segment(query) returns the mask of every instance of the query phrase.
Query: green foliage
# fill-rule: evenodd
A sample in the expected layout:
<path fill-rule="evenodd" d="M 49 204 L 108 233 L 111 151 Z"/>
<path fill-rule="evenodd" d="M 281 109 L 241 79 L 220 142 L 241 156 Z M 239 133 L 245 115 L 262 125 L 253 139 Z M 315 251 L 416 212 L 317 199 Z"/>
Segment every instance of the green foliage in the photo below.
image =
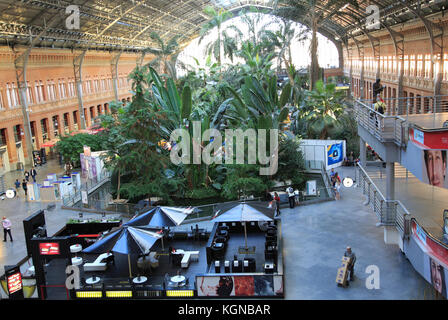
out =
<path fill-rule="evenodd" d="M 228 165 L 228 172 L 225 183 L 223 185 L 223 190 L 222 195 L 227 199 L 231 200 L 235 200 L 252 195 L 256 196 L 262 194 L 265 190 L 269 188 L 270 184 L 268 181 L 264 181 L 262 177 L 258 173 L 258 165 L 250 165 L 236 164 L 234 165 Z"/>
<path fill-rule="evenodd" d="M 84 133 L 80 133 L 72 136 L 61 136 L 61 140 L 57 142 L 56 147 L 58 152 L 61 153 L 65 161 L 72 162 L 77 166 L 80 165 L 80 154 L 84 152 L 83 147 L 85 146 L 89 146 L 92 152 L 96 151 L 100 151 L 104 149 L 106 138 L 104 134 L 100 132 L 99 134 L 93 135 Z"/>
<path fill-rule="evenodd" d="M 274 178 L 275 180 L 285 182 L 292 179 L 293 185 L 298 185 L 302 183 L 303 177 L 304 176 L 300 173 L 305 169 L 305 165 L 303 155 L 299 148 L 300 144 L 298 139 L 294 138 L 294 139 L 287 138 L 286 136 L 282 136 L 282 138 L 279 142 L 279 155 L 278 170 Z"/>

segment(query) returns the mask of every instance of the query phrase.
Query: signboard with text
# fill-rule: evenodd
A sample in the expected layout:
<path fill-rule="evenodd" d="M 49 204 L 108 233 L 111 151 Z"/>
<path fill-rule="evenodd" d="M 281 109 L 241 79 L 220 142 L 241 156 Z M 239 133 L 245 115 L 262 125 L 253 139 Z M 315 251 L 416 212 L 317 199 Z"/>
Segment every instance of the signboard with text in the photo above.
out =
<path fill-rule="evenodd" d="M 39 243 L 39 251 L 41 255 L 59 255 L 60 253 L 59 247 L 59 243 Z"/>

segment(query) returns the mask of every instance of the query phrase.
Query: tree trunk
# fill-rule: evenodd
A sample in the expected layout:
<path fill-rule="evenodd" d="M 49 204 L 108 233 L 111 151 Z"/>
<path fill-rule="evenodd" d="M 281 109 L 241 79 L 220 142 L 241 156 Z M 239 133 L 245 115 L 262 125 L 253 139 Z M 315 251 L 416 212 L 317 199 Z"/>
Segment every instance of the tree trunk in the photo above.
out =
<path fill-rule="evenodd" d="M 218 51 L 218 64 L 220 68 L 221 66 L 221 31 L 219 25 L 218 28 L 218 46 L 219 44 Z"/>
<path fill-rule="evenodd" d="M 313 10 L 312 17 L 312 36 L 310 48 L 311 61 L 310 72 L 310 90 L 313 90 L 315 87 L 315 85 L 319 78 L 319 67 L 317 53 L 318 40 L 317 37 L 317 19 L 315 16 L 315 10 Z"/>
<path fill-rule="evenodd" d="M 117 200 L 120 200 L 120 182 L 121 184 L 120 177 L 120 172 L 121 174 L 120 170 L 121 171 L 119 167 L 118 172 L 118 176 L 117 180 L 118 178 L 117 187 Z"/>

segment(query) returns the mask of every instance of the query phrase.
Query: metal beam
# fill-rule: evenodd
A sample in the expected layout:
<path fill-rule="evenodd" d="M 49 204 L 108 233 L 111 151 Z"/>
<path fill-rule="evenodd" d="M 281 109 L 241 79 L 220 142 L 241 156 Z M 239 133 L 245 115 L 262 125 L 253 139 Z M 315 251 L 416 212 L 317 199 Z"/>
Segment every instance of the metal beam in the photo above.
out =
<path fill-rule="evenodd" d="M 368 30 L 364 27 L 362 26 L 360 22 L 359 21 L 359 26 L 361 30 L 368 38 L 371 45 L 374 57 L 376 61 L 376 79 L 380 78 L 380 40 L 377 38 L 372 36 Z"/>
<path fill-rule="evenodd" d="M 443 27 L 428 20 L 422 13 L 420 5 L 416 10 L 404 0 L 402 1 L 408 9 L 422 21 L 428 33 L 430 39 L 431 45 L 431 76 L 434 80 L 434 88 L 433 92 L 435 96 L 439 96 L 440 94 L 443 71 L 443 65 L 442 61 L 443 57 Z M 439 67 L 435 70 L 436 65 Z"/>
<path fill-rule="evenodd" d="M 73 58 L 75 82 L 78 101 L 78 109 L 81 129 L 86 129 L 86 123 L 84 113 L 83 101 L 82 82 L 82 65 L 87 49 L 85 49 L 78 55 Z"/>
<path fill-rule="evenodd" d="M 364 45 L 360 42 L 352 35 L 349 36 L 353 39 L 358 50 L 358 56 L 361 60 L 360 82 L 360 99 L 364 99 L 365 98 L 364 95 Z"/>
<path fill-rule="evenodd" d="M 15 56 L 14 63 L 17 82 L 24 125 L 23 123 L 26 146 L 27 156 L 25 159 L 25 165 L 30 165 L 34 166 L 32 153 L 33 149 L 32 138 L 32 134 L 30 125 L 29 112 L 29 107 L 27 97 L 27 87 L 26 74 L 29 56 L 31 51 L 33 47 L 47 31 L 55 22 L 60 17 L 56 14 L 48 23 L 46 27 L 40 32 L 38 36 L 33 39 L 30 33 L 30 43 L 28 47 L 25 51 L 20 54 L 15 51 Z M 37 139 L 37 132 L 36 137 Z"/>
<path fill-rule="evenodd" d="M 404 62 L 404 35 L 391 29 L 388 25 L 383 22 L 381 24 L 385 27 L 389 34 L 394 44 L 395 53 L 396 59 L 398 65 L 397 76 L 398 76 L 397 83 L 397 97 L 400 98 L 404 96 L 403 91 Z M 403 114 L 405 106 L 405 99 L 398 99 L 398 114 Z"/>
<path fill-rule="evenodd" d="M 122 51 L 120 51 L 112 57 L 111 64 L 111 71 L 112 75 L 113 85 L 115 100 L 118 101 L 119 101 L 118 87 L 118 64 Z"/>

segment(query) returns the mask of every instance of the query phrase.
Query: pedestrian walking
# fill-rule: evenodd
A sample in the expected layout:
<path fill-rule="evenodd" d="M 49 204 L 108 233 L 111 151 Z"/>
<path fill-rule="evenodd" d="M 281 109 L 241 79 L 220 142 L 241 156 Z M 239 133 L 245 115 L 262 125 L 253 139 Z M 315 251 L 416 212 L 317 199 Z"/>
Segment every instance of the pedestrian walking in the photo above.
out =
<path fill-rule="evenodd" d="M 295 196 L 294 191 L 292 187 L 288 187 L 286 190 L 286 191 L 288 194 L 288 196 L 290 208 L 294 208 L 295 204 Z"/>
<path fill-rule="evenodd" d="M 354 280 L 354 267 L 356 260 L 356 256 L 354 252 L 352 251 L 350 246 L 347 246 L 346 250 L 344 254 L 344 257 L 346 257 L 350 258 L 347 269 L 350 274 L 349 276 L 349 280 L 352 281 Z M 347 280 L 347 284 L 348 286 L 348 282 Z"/>
<path fill-rule="evenodd" d="M 19 194 L 20 186 L 21 184 L 19 180 L 17 178 L 15 182 L 14 182 L 16 189 L 17 196 Z"/>
<path fill-rule="evenodd" d="M 4 215 L 3 217 L 2 223 L 4 234 L 4 238 L 3 242 L 6 242 L 7 240 L 7 234 L 9 234 L 10 240 L 12 243 L 13 239 L 11 233 L 11 228 L 12 224 L 9 219 L 7 219 Z"/>
<path fill-rule="evenodd" d="M 295 198 L 295 204 L 298 205 L 299 205 L 299 191 L 297 188 L 294 192 Z"/>
<path fill-rule="evenodd" d="M 23 179 L 22 186 L 23 190 L 24 188 L 25 196 L 27 196 L 27 183 L 25 179 Z"/>
<path fill-rule="evenodd" d="M 276 212 L 275 217 L 279 216 L 280 214 L 280 198 L 277 192 L 275 192 L 274 195 L 274 199 L 276 207 Z"/>
<path fill-rule="evenodd" d="M 29 181 L 30 173 L 26 170 L 24 173 L 25 178 L 27 182 Z"/>
<path fill-rule="evenodd" d="M 35 168 L 33 167 L 30 172 L 31 177 L 32 177 L 34 182 L 36 182 L 36 180 L 37 172 Z"/>
<path fill-rule="evenodd" d="M 334 178 L 334 183 L 333 188 L 334 186 L 335 196 L 336 200 L 340 200 L 340 194 L 341 184 L 341 180 L 337 172 L 336 171 Z"/>

